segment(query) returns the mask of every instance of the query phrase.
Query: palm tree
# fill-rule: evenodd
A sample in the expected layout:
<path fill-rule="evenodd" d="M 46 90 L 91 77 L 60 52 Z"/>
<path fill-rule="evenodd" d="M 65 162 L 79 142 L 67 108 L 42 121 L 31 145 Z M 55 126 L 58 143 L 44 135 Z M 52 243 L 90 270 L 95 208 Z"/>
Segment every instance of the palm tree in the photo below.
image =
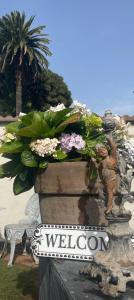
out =
<path fill-rule="evenodd" d="M 9 14 L 7 14 L 0 19 L 0 71 L 3 72 L 6 66 L 10 64 L 14 66 L 16 81 L 16 115 L 19 115 L 20 111 L 22 111 L 22 89 L 23 77 L 25 73 L 26 69 L 32 68 L 36 74 L 41 71 L 42 67 L 48 68 L 48 62 L 46 56 L 52 55 L 48 48 L 49 40 L 46 34 L 42 33 L 45 26 L 40 26 L 33 28 L 31 28 L 34 18 L 32 15 L 27 21 L 24 11 L 22 14 L 18 11 L 14 11 Z"/>

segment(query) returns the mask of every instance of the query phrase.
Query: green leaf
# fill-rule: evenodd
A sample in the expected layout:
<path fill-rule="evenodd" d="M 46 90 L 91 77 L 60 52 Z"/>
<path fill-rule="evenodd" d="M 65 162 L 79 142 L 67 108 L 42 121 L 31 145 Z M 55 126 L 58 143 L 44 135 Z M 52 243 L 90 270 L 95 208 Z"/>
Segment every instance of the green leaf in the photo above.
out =
<path fill-rule="evenodd" d="M 23 143 L 20 141 L 13 141 L 9 143 L 6 143 L 2 144 L 1 148 L 0 146 L 0 153 L 18 153 L 23 151 L 21 150 L 23 150 L 25 146 L 24 143 Z"/>
<path fill-rule="evenodd" d="M 16 175 L 20 173 L 23 169 L 23 166 L 20 161 L 18 164 L 16 161 L 16 166 L 14 162 L 13 161 L 12 169 L 11 178 L 15 177 Z"/>
<path fill-rule="evenodd" d="M 26 126 L 22 128 L 18 131 L 18 135 L 21 136 L 35 138 L 39 136 L 40 122 L 40 115 L 38 113 L 34 112 L 33 115 L 31 122 L 31 125 L 30 126 Z M 29 116 L 30 115 L 26 116 L 29 117 Z"/>
<path fill-rule="evenodd" d="M 63 160 L 67 158 L 68 156 L 69 155 L 61 150 L 57 150 L 55 153 L 56 154 L 54 158 L 57 160 Z"/>
<path fill-rule="evenodd" d="M 39 138 L 54 137 L 56 133 L 58 133 L 62 131 L 69 124 L 74 123 L 80 120 L 80 114 L 78 113 L 68 116 L 68 114 L 73 110 L 69 108 L 67 108 L 63 110 L 58 112 L 34 112 L 30 113 L 25 116 L 22 117 L 20 122 L 21 124 L 21 128 L 17 130 L 17 135 L 27 137 L 34 138 L 32 139 Z"/>
<path fill-rule="evenodd" d="M 24 126 L 25 125 L 28 126 L 26 125 L 31 125 L 32 124 L 32 120 L 33 118 L 34 112 L 31 112 L 21 117 L 20 118 L 20 119 Z"/>
<path fill-rule="evenodd" d="M 0 165 L 0 178 L 9 177 L 13 177 L 14 169 L 14 162 L 12 161 L 8 161 L 7 163 Z"/>
<path fill-rule="evenodd" d="M 22 173 L 21 171 L 18 175 L 18 176 L 22 182 L 25 182 L 26 178 L 27 180 L 28 172 L 28 168 L 23 167 Z"/>
<path fill-rule="evenodd" d="M 7 125 L 6 124 L 6 128 L 5 126 L 7 132 L 14 133 L 16 133 L 17 135 L 18 130 L 22 127 L 22 123 L 19 121 L 15 121 L 17 122 L 12 122 Z"/>
<path fill-rule="evenodd" d="M 39 163 L 39 168 L 43 168 L 43 169 L 47 168 L 48 164 L 48 162 L 44 161 L 43 161 Z"/>
<path fill-rule="evenodd" d="M 21 160 L 23 164 L 24 165 L 28 167 L 38 167 L 38 161 L 36 159 L 34 154 L 29 150 L 26 150 L 22 152 L 21 156 Z"/>
<path fill-rule="evenodd" d="M 54 112 L 53 111 L 47 112 L 44 115 L 45 119 L 46 119 L 48 124 L 50 128 L 56 128 L 59 124 L 65 120 L 66 120 L 67 114 L 71 112 L 72 110 L 72 108 L 66 108 L 60 111 Z"/>
<path fill-rule="evenodd" d="M 19 165 L 16 161 L 16 164 L 14 161 L 10 161 L 5 163 L 1 165 L 0 166 L 0 178 L 9 177 L 14 177 L 17 173 L 17 172 L 20 167 L 20 163 Z"/>
<path fill-rule="evenodd" d="M 29 169 L 24 169 L 20 174 L 16 176 L 13 184 L 13 190 L 15 195 L 17 195 L 30 189 L 33 187 L 35 179 L 35 173 L 30 171 L 32 170 L 31 169 L 27 170 Z"/>
<path fill-rule="evenodd" d="M 72 111 L 72 109 L 71 108 L 67 108 L 61 111 L 55 112 L 51 111 L 47 112 L 44 113 L 44 119 L 46 122 L 48 126 L 48 128 L 46 132 L 48 133 L 44 135 L 42 136 L 44 137 L 51 137 L 51 138 L 55 136 L 56 133 L 61 132 L 61 130 L 57 130 L 58 126 L 69 118 L 70 117 L 66 115 Z M 66 126 L 67 125 L 63 126 L 66 127 Z"/>
<path fill-rule="evenodd" d="M 30 126 L 26 126 L 20 129 L 17 134 L 21 136 L 34 138 L 38 138 L 45 137 L 47 135 L 48 135 L 49 128 L 45 120 L 44 119 L 44 113 L 36 112 L 35 111 L 31 117 L 32 117 L 31 124 Z M 31 122 L 27 120 L 27 122 L 28 122 L 30 123 Z M 29 117 L 29 114 L 26 116 Z M 25 120 L 26 122 L 26 117 Z"/>
<path fill-rule="evenodd" d="M 56 129 L 55 132 L 58 133 L 64 130 L 67 126 L 67 125 L 75 123 L 80 121 L 80 113 L 76 113 L 74 114 L 73 114 L 69 116 L 67 116 L 66 120 L 61 123 Z"/>
<path fill-rule="evenodd" d="M 11 165 L 12 167 L 11 162 L 10 162 L 0 165 L 0 178 L 9 177 L 11 177 Z"/>

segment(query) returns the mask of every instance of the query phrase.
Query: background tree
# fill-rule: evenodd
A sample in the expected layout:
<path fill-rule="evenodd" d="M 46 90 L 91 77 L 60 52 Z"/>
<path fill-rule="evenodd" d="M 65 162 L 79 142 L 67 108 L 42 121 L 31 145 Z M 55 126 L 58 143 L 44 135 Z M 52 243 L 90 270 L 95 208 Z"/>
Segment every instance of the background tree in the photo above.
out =
<path fill-rule="evenodd" d="M 23 86 L 22 109 L 23 112 L 28 112 L 32 110 L 41 110 L 43 111 L 47 109 L 51 106 L 55 106 L 58 104 L 63 103 L 67 108 L 72 102 L 71 93 L 68 88 L 68 87 L 64 81 L 63 77 L 62 77 L 55 73 L 49 70 L 43 70 L 38 76 L 34 76 L 33 70 L 30 67 L 23 81 Z M 12 65 L 6 67 L 4 74 L 0 74 L 0 115 L 15 115 L 15 72 Z"/>
<path fill-rule="evenodd" d="M 6 65 L 12 64 L 15 71 L 16 89 L 16 115 L 18 115 L 22 109 L 22 87 L 26 72 L 29 68 L 33 68 L 35 74 L 37 74 L 41 71 L 42 67 L 48 67 L 48 62 L 45 56 L 52 55 L 48 48 L 49 40 L 46 34 L 42 33 L 45 26 L 39 26 L 35 28 L 31 28 L 34 19 L 34 15 L 28 20 L 27 20 L 24 12 L 22 13 L 15 11 L 0 18 L 0 68 L 2 73 L 5 69 Z"/>
<path fill-rule="evenodd" d="M 35 110 L 39 110 L 44 111 L 50 107 L 51 106 L 55 106 L 58 104 L 63 103 L 67 108 L 72 102 L 71 93 L 68 88 L 62 77 L 55 73 L 49 70 L 44 70 L 33 82 L 32 78 L 30 81 L 30 75 L 28 78 L 25 83 L 24 96 L 24 102 L 23 100 L 24 107 L 24 111 Z"/>
<path fill-rule="evenodd" d="M 15 78 L 13 68 L 10 66 L 6 66 L 5 71 L 4 73 L 0 73 L 0 115 L 6 116 L 7 115 L 11 115 L 15 116 L 16 107 L 15 94 Z"/>

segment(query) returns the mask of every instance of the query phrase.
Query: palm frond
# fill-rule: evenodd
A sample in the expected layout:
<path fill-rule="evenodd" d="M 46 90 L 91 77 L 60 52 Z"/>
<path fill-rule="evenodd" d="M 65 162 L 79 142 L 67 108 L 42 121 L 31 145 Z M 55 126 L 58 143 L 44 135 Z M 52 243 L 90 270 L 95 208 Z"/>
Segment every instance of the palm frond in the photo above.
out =
<path fill-rule="evenodd" d="M 32 24 L 35 16 L 31 16 L 26 22 L 26 17 L 24 12 L 20 13 L 19 11 L 14 11 L 0 18 L 0 49 L 2 70 L 5 66 L 7 62 L 11 64 L 14 62 L 16 63 L 16 66 L 25 63 L 25 59 L 27 65 L 37 65 L 36 70 L 41 68 L 42 64 L 46 67 L 48 66 L 48 62 L 45 56 L 50 56 L 51 53 L 48 47 L 50 41 L 47 34 L 42 32 L 46 26 L 39 26 L 31 29 Z"/>
<path fill-rule="evenodd" d="M 35 56 L 39 65 L 44 66 L 47 68 L 48 68 L 48 62 L 44 55 L 38 50 L 36 49 L 34 49 Z"/>
<path fill-rule="evenodd" d="M 31 16 L 29 20 L 26 22 L 25 23 L 23 27 L 23 30 L 27 32 L 28 34 L 28 31 L 31 25 L 32 24 L 35 17 L 36 16 Z"/>
<path fill-rule="evenodd" d="M 34 36 L 32 35 L 36 34 L 40 35 L 43 29 L 47 28 L 46 27 L 44 24 L 43 26 L 39 26 L 35 28 L 34 28 L 28 32 L 29 36 Z"/>

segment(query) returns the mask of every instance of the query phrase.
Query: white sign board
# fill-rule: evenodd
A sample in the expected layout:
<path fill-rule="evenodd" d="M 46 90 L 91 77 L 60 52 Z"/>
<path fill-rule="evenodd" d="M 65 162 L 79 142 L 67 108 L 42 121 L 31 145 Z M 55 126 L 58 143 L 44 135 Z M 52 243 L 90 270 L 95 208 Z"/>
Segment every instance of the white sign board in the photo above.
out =
<path fill-rule="evenodd" d="M 94 254 L 98 251 L 102 251 L 106 249 L 108 241 L 108 237 L 105 230 L 105 227 L 91 226 L 69 225 L 58 225 L 40 224 L 35 231 L 34 236 L 32 240 L 32 249 L 35 255 L 39 256 L 55 258 L 71 259 L 82 260 L 92 260 Z"/>

